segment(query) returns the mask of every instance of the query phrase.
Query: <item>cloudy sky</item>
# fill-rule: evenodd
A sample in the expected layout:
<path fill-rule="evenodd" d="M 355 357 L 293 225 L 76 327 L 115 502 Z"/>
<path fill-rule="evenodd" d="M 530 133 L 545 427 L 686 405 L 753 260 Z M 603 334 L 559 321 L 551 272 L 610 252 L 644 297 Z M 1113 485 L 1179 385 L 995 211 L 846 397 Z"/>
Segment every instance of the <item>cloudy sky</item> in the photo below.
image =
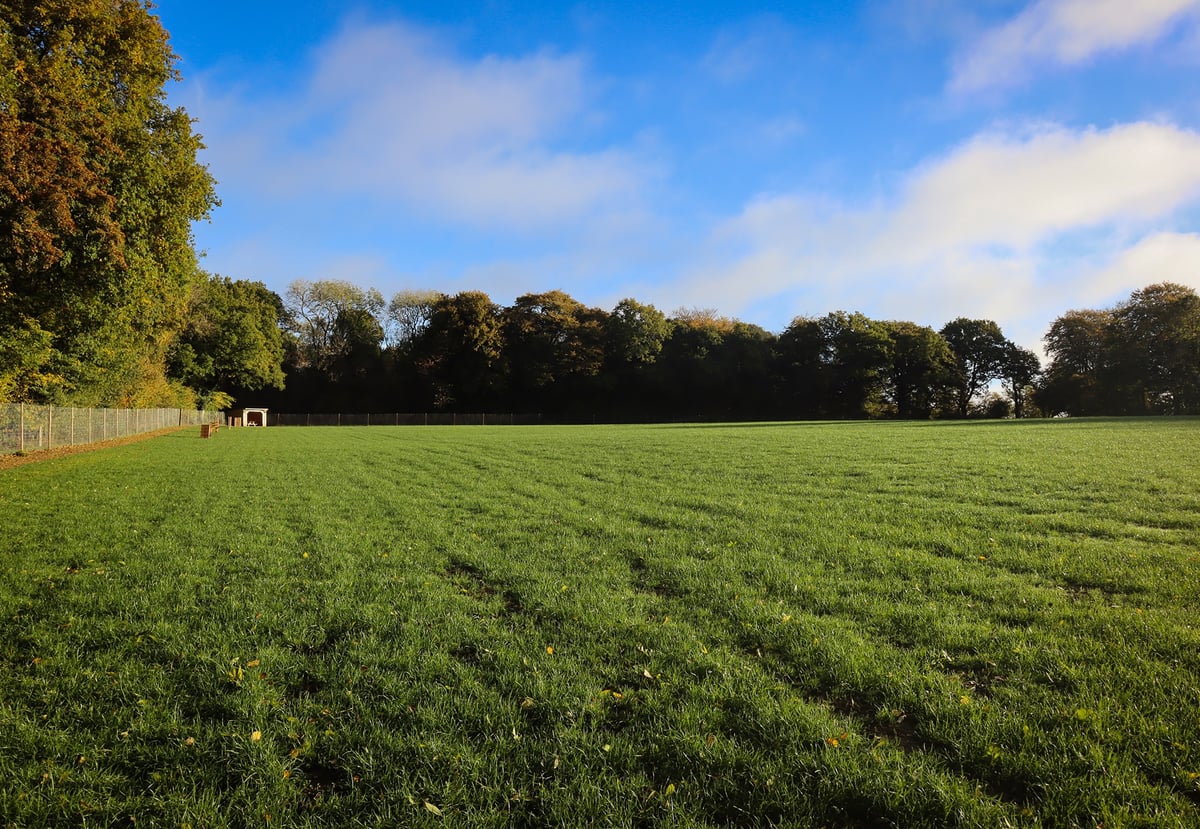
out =
<path fill-rule="evenodd" d="M 1071 308 L 1107 307 L 1153 281 L 1173 280 L 1200 288 L 1200 0 L 863 0 L 859 2 L 479 2 L 158 0 L 184 79 L 169 92 L 197 121 L 223 204 L 195 233 L 207 270 L 284 290 L 293 279 L 344 279 L 391 294 L 402 289 L 483 290 L 503 304 L 526 292 L 560 289 L 604 309 L 629 296 L 671 310 L 702 306 L 781 332 L 793 317 L 843 310 L 937 326 L 956 316 L 994 318 L 1012 339 L 1035 348 L 1054 317 Z"/>

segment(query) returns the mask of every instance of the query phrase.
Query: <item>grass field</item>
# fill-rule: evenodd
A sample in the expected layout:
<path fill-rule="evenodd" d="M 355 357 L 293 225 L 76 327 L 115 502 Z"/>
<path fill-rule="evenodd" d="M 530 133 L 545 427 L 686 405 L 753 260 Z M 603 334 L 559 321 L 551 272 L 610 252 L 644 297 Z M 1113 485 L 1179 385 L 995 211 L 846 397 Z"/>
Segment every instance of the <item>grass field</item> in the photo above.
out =
<path fill-rule="evenodd" d="M 200 441 L 193 430 L 0 472 L 0 823 L 6 826 L 771 826 L 1200 826 L 1200 420 L 700 426 L 241 429 Z"/>

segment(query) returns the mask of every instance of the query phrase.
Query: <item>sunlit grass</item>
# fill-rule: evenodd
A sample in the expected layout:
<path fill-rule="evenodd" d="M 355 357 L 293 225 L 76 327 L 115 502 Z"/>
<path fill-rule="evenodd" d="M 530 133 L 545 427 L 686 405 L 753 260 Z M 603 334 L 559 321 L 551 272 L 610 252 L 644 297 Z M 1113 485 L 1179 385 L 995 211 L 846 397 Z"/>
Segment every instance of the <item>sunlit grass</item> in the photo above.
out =
<path fill-rule="evenodd" d="M 920 424 L 799 424 L 727 426 L 229 429 L 204 442 L 189 433 L 0 472 L 0 822 L 17 826 L 149 824 L 166 826 L 531 825 L 1184 825 L 1200 823 L 1200 577 L 1200 420 Z"/>

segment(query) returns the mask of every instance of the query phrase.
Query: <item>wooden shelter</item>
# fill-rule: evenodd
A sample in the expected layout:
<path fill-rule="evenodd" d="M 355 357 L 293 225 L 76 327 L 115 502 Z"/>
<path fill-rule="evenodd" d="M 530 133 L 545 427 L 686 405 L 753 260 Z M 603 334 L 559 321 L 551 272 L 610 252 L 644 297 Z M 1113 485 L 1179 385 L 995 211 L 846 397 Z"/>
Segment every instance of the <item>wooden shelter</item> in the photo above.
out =
<path fill-rule="evenodd" d="M 231 426 L 261 426 L 265 427 L 267 424 L 267 408 L 254 408 L 249 407 L 240 409 L 231 410 L 229 414 L 229 422 Z"/>

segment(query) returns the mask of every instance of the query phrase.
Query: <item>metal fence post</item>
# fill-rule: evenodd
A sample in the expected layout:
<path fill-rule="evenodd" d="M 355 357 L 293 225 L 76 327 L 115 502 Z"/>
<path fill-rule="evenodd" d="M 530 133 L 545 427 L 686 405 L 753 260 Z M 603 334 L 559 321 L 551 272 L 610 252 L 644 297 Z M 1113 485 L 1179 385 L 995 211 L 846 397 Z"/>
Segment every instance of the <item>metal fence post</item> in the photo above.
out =
<path fill-rule="evenodd" d="M 48 407 L 47 444 L 47 449 L 53 449 L 53 407 L 52 405 Z"/>
<path fill-rule="evenodd" d="M 20 404 L 19 425 L 20 429 L 19 438 L 19 451 L 24 452 L 25 450 L 25 408 L 23 403 Z"/>

